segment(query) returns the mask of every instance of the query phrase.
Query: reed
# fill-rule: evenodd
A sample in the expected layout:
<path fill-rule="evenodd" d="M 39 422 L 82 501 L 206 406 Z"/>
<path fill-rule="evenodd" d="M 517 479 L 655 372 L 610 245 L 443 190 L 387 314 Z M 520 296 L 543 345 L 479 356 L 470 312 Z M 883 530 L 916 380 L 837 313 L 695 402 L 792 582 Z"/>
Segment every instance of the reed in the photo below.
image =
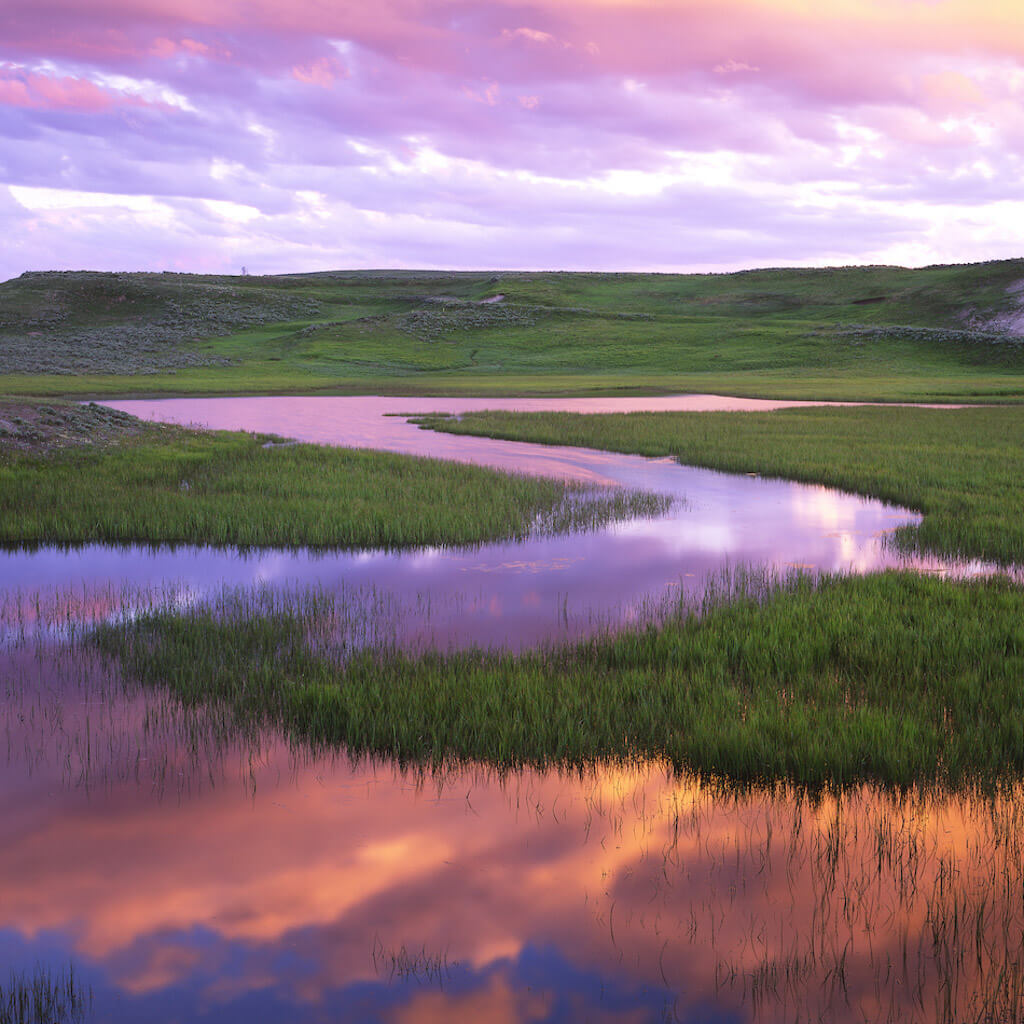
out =
<path fill-rule="evenodd" d="M 0 1024 L 79 1024 L 88 1018 L 92 1005 L 92 990 L 76 980 L 73 966 L 69 965 L 67 970 L 55 971 L 45 966 L 39 966 L 33 971 L 16 972 L 12 971 L 6 984 L 0 983 Z"/>
<path fill-rule="evenodd" d="M 500 766 L 582 766 L 601 760 L 665 759 L 677 767 L 742 781 L 790 780 L 812 786 L 872 780 L 902 786 L 925 780 L 956 785 L 971 779 L 994 780 L 1024 772 L 1024 592 L 1002 577 L 955 584 L 906 572 L 859 578 L 741 574 L 710 590 L 702 608 L 679 608 L 661 624 L 568 646 L 517 654 L 481 650 L 410 655 L 386 644 L 335 651 L 321 641 L 336 610 L 327 594 L 267 609 L 244 593 L 183 613 L 157 610 L 128 623 L 102 625 L 93 636 L 103 652 L 118 659 L 129 676 L 149 685 L 167 686 L 187 704 L 222 702 L 244 723 L 273 722 L 313 746 L 344 744 L 352 753 L 388 756 L 404 764 L 473 760 Z"/>

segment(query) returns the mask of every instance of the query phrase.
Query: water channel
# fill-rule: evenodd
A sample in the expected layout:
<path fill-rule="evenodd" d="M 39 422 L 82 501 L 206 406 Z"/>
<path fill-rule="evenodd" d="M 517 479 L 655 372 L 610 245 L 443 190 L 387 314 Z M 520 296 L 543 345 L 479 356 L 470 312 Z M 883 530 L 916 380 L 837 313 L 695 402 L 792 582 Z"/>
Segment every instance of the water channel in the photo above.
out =
<path fill-rule="evenodd" d="M 138 691 L 81 651 L 72 655 L 42 627 L 51 620 L 93 622 L 152 592 L 200 601 L 228 586 L 339 588 L 375 609 L 377 633 L 414 647 L 476 644 L 520 647 L 628 624 L 681 595 L 694 595 L 725 563 L 859 572 L 908 563 L 924 571 L 970 573 L 987 567 L 904 560 L 885 543 L 893 528 L 918 521 L 915 513 L 823 488 L 691 469 L 666 461 L 429 433 L 392 414 L 502 407 L 615 411 L 628 408 L 718 407 L 723 400 L 690 396 L 684 399 L 516 400 L 321 398 L 188 399 L 109 404 L 147 418 L 275 433 L 316 442 L 384 448 L 668 494 L 677 500 L 666 514 L 584 534 L 462 549 L 330 554 L 90 547 L 0 553 L 0 668 L 5 769 L 0 778 L 0 961 L 17 971 L 74 966 L 76 981 L 91 992 L 90 1021 L 624 1021 L 961 1020 L 1012 1010 L 1024 956 L 1024 862 L 1019 797 L 885 793 L 869 788 L 818 799 L 784 790 L 738 792 L 670 774 L 661 766 L 602 768 L 577 776 L 530 772 L 501 777 L 480 767 L 424 777 L 389 765 L 298 751 L 272 732 L 240 739 L 214 710 L 185 712 L 161 694 Z"/>
<path fill-rule="evenodd" d="M 76 587 L 102 604 L 123 589 L 148 592 L 171 589 L 184 599 L 198 599 L 229 586 L 318 586 L 382 608 L 374 634 L 389 631 L 406 646 L 443 648 L 473 644 L 521 648 L 637 621 L 667 599 L 699 597 L 708 579 L 728 565 L 862 572 L 909 564 L 925 571 L 973 573 L 986 568 L 976 564 L 956 566 L 931 558 L 907 559 L 885 543 L 893 529 L 918 522 L 917 514 L 872 500 L 817 486 L 684 467 L 671 460 L 442 434 L 416 428 L 400 412 L 467 411 L 475 408 L 560 409 L 594 412 L 634 409 L 779 407 L 779 403 L 685 395 L 681 398 L 544 400 L 356 398 L 248 398 L 110 402 L 111 406 L 150 419 L 220 428 L 260 431 L 311 442 L 373 448 L 466 461 L 506 470 L 658 492 L 676 500 L 664 516 L 617 523 L 590 532 L 465 548 L 434 548 L 405 552 L 246 552 L 209 548 L 160 549 L 104 546 L 0 553 L 0 576 L 9 591 Z"/>

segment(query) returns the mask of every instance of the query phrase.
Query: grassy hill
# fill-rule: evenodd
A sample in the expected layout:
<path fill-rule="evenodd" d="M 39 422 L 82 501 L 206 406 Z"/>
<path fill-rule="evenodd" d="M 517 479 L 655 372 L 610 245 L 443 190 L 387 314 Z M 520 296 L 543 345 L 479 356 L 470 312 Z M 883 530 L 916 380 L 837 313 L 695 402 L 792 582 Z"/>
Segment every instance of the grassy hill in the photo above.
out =
<path fill-rule="evenodd" d="M 1018 286 L 1024 279 L 1024 260 L 910 270 L 890 267 L 766 270 L 716 275 L 368 271 L 253 277 L 77 272 L 34 273 L 0 284 L 0 393 L 45 395 L 201 393 L 567 393 L 700 391 L 801 398 L 1024 401 L 1024 338 L 1013 332 L 1013 320 L 1024 311 Z"/>

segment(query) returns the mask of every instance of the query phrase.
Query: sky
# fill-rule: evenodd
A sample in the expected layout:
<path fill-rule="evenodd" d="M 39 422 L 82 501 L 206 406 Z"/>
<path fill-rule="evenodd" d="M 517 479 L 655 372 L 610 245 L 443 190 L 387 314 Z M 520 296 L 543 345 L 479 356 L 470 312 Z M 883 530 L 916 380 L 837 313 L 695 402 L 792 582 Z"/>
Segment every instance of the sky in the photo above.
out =
<path fill-rule="evenodd" d="M 28 270 L 72 269 L 271 273 L 364 267 L 690 271 L 724 271 L 758 266 L 951 263 L 1024 255 L 1024 13 L 1019 0 L 193 0 L 0 0 L 0 280 Z"/>

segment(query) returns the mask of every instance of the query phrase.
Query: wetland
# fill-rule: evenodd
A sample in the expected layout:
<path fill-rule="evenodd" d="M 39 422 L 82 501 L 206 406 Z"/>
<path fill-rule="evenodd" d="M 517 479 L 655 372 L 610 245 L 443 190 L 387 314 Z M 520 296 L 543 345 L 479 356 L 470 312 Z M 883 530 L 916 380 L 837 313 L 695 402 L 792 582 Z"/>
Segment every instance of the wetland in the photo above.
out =
<path fill-rule="evenodd" d="M 779 644 L 735 644 L 765 635 L 764 579 L 720 579 L 725 538 L 736 564 L 831 573 L 897 567 L 950 576 L 988 576 L 993 565 L 901 552 L 892 531 L 920 524 L 915 512 L 822 487 L 686 468 L 670 460 L 430 433 L 394 415 L 396 401 L 244 399 L 118 406 L 150 417 L 413 451 L 466 444 L 460 458 L 599 486 L 640 487 L 673 499 L 653 515 L 484 545 L 345 552 L 158 547 L 21 548 L 4 555 L 5 803 L 6 950 L 21 985 L 76 978 L 75 1013 L 99 1020 L 480 1020 L 605 1020 L 978 1019 L 1020 1004 L 1019 796 L 1015 785 L 934 784 L 935 746 L 884 747 L 896 757 L 873 774 L 904 773 L 898 789 L 868 779 L 855 749 L 846 785 L 808 788 L 787 780 L 826 747 L 833 778 L 848 721 L 826 720 L 805 749 L 764 722 L 743 741 L 722 731 L 723 706 L 702 717 L 663 700 L 688 692 L 710 697 L 716 672 L 762 678 L 769 699 L 785 677 L 791 707 L 801 678 L 823 700 L 813 664 L 752 665 L 758 650 L 778 659 Z M 949 637 L 963 639 L 971 614 L 986 638 L 1013 587 L 978 582 L 930 635 L 934 660 L 923 671 L 964 681 L 950 663 Z M 345 708 L 288 711 L 279 684 L 260 692 L 260 678 L 288 679 L 331 686 L 345 668 L 363 705 Z M 777 634 L 834 605 L 807 577 L 770 587 Z M 843 642 L 879 650 L 899 619 L 872 576 L 875 633 L 852 622 Z M 1002 707 L 976 720 L 963 716 L 981 732 L 951 735 L 1003 758 L 993 727 L 1011 720 Z M 900 573 L 904 606 L 955 584 Z M 902 647 L 880 651 L 874 674 L 891 688 Z M 679 605 L 704 613 L 687 656 Z M 664 723 L 689 721 L 691 749 L 673 745 Z M 678 672 L 688 656 L 708 675 L 684 690 Z M 674 685 L 657 687 L 651 661 L 675 665 Z M 600 693 L 620 662 L 637 677 Z M 714 575 L 734 589 L 707 605 Z M 828 577 L 840 605 L 854 581 Z M 939 730 L 942 755 L 952 763 L 955 745 Z M 740 617 L 725 629 L 714 616 Z"/>
<path fill-rule="evenodd" d="M 9 308 L 44 306 L 69 375 L 56 385 L 45 352 L 26 362 L 18 326 L 4 326 L 10 394 L 87 394 L 103 384 L 101 405 L 32 398 L 1 399 L 0 697 L 2 703 L 0 1020 L 195 1021 L 1015 1021 L 1024 1019 L 1024 856 L 1022 830 L 1024 599 L 1020 585 L 1021 413 L 1016 409 L 801 408 L 792 398 L 990 399 L 1016 390 L 1018 347 L 978 322 L 953 326 L 950 311 L 982 269 L 730 275 L 720 281 L 515 275 L 208 282 L 183 305 L 174 274 L 26 279 Z M 638 391 L 655 385 L 671 334 L 680 379 L 724 380 L 685 339 L 708 335 L 697 314 L 742 318 L 757 331 L 719 346 L 735 390 L 774 395 L 774 402 L 712 396 L 427 398 L 447 378 L 460 390 L 591 391 L 639 337 L 654 346 L 619 383 Z M 378 381 L 385 351 L 401 376 L 425 353 L 465 364 L 429 368 L 404 397 L 125 398 L 144 375 L 153 393 L 254 389 L 276 362 L 285 391 L 352 372 Z M 151 309 L 137 367 L 118 377 L 139 328 L 112 320 L 133 305 Z M 592 365 L 564 378 L 576 335 L 597 337 Z M 524 363 L 487 378 L 479 341 Z M 1020 267 L 987 267 L 993 303 Z M 843 325 L 865 293 L 878 324 Z M 351 285 L 353 324 L 330 304 Z M 541 340 L 572 342 L 546 366 Z M 117 331 L 90 335 L 106 309 Z M 644 309 L 623 298 L 646 289 Z"/>

